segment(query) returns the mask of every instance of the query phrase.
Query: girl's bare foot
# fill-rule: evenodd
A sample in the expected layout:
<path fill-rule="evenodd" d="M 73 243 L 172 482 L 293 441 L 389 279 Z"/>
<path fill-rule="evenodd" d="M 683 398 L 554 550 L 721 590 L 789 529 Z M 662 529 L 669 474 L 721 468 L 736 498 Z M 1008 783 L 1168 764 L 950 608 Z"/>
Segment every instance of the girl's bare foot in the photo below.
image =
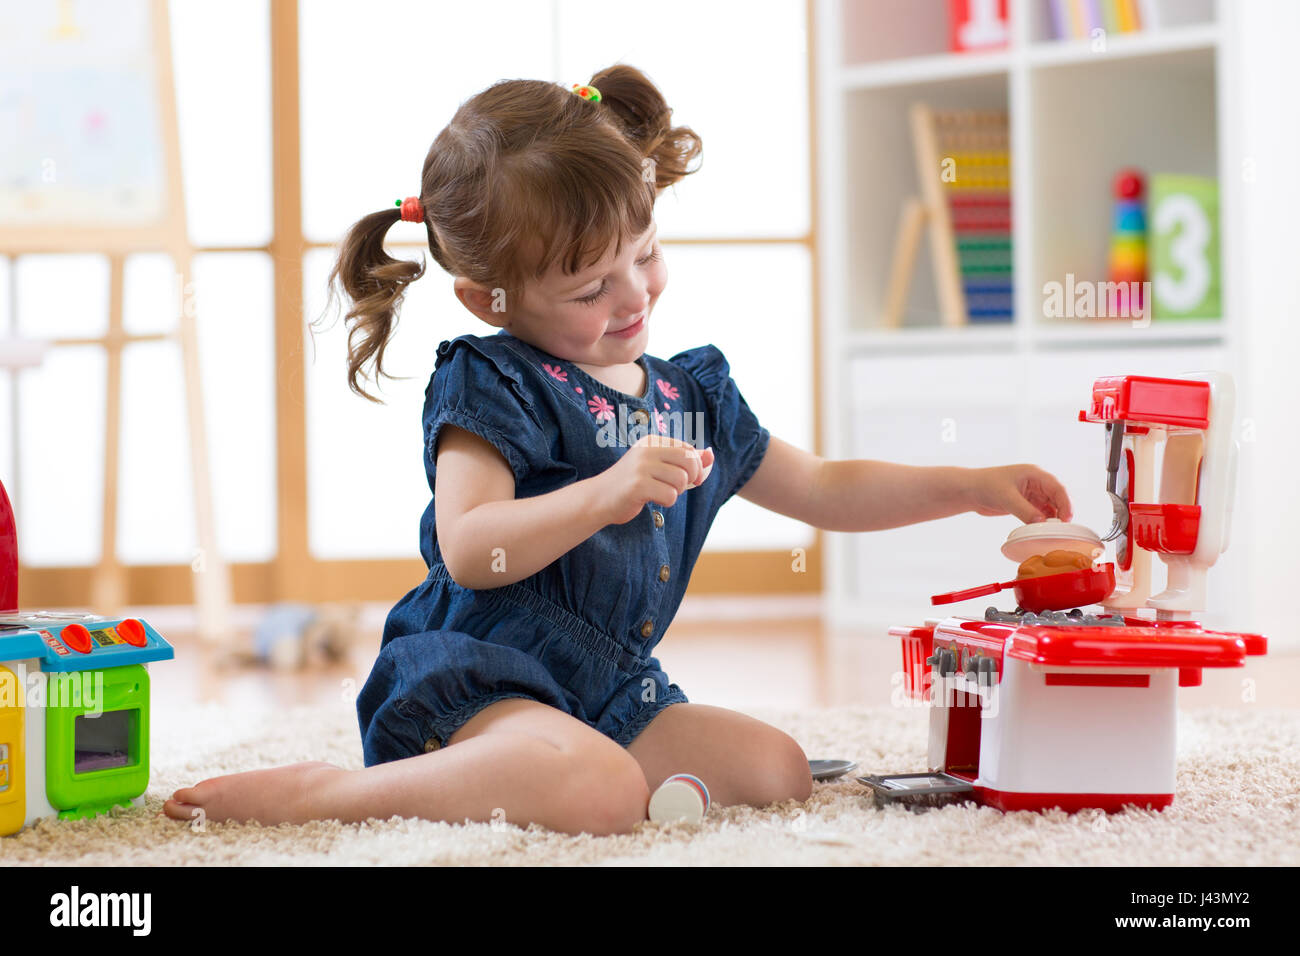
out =
<path fill-rule="evenodd" d="M 324 795 L 324 789 L 349 772 L 326 762 L 310 762 L 269 769 L 232 774 L 205 780 L 192 787 L 179 789 L 164 805 L 166 815 L 176 820 L 245 821 L 253 820 L 263 824 L 300 823 L 315 819 L 332 818 L 319 798 Z"/>

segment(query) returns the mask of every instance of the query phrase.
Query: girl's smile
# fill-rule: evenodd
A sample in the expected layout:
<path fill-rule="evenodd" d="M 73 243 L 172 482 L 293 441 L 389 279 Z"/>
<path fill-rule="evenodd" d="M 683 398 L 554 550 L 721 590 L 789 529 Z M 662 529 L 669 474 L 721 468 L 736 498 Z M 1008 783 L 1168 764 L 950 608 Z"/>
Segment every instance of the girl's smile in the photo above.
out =
<path fill-rule="evenodd" d="M 645 329 L 646 323 L 646 315 L 642 314 L 634 323 L 617 331 L 609 331 L 605 335 L 629 339 L 636 337 Z"/>

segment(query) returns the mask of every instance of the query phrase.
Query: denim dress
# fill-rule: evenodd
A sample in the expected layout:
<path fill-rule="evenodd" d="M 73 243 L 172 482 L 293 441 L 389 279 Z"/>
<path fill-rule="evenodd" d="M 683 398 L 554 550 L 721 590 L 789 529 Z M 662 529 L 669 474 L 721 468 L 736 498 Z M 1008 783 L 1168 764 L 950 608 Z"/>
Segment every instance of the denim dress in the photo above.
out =
<path fill-rule="evenodd" d="M 709 529 L 720 507 L 748 481 L 766 453 L 770 436 L 742 398 L 722 352 L 711 344 L 684 351 L 665 361 L 645 354 L 637 360 L 647 373 L 644 393 L 633 397 L 596 380 L 572 363 L 553 356 L 503 331 L 487 336 L 464 335 L 440 343 L 423 410 L 424 462 L 430 489 L 435 490 L 435 449 L 441 426 L 449 423 L 480 436 L 499 450 L 514 474 L 516 499 L 544 494 L 606 471 L 641 437 L 652 432 L 681 438 L 701 449 L 712 446 L 716 462 L 702 486 L 685 490 L 670 508 L 650 502 L 627 524 L 610 524 L 529 577 L 500 587 L 468 589 L 451 579 L 440 551 L 432 499 L 420 523 L 421 552 L 429 569 L 426 579 L 398 602 L 386 619 L 380 654 L 356 702 L 366 766 L 436 750 L 481 709 L 504 698 L 527 698 L 556 707 L 626 747 L 665 707 L 688 700 L 651 655 L 675 615 Z"/>

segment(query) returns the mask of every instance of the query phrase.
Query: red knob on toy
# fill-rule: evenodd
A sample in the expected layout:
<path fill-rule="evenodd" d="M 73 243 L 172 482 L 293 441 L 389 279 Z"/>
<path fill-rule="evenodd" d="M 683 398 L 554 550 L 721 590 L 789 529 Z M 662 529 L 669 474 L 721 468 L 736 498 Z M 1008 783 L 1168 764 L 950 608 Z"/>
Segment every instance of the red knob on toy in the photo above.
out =
<path fill-rule="evenodd" d="M 117 632 L 128 644 L 138 647 L 144 647 L 147 643 L 147 635 L 143 623 L 136 619 L 125 619 L 116 628 Z"/>
<path fill-rule="evenodd" d="M 63 628 L 60 634 L 62 640 L 69 648 L 84 654 L 90 653 L 93 648 L 93 643 L 89 631 L 82 625 L 73 623 Z"/>

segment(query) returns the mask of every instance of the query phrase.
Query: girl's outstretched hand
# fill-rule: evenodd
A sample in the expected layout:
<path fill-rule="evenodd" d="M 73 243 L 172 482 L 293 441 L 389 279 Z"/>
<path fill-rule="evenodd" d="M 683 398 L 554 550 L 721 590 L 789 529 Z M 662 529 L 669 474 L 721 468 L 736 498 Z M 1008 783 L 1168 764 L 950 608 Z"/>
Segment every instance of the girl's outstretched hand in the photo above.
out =
<path fill-rule="evenodd" d="M 1058 517 L 1065 522 L 1072 519 L 1072 511 L 1067 492 L 1055 476 L 1031 464 L 1016 464 L 1005 466 L 974 469 L 974 480 L 970 486 L 971 508 L 979 514 L 990 516 L 1012 514 L 1026 523 L 1038 522 L 1050 517 Z"/>
<path fill-rule="evenodd" d="M 610 523 L 622 524 L 634 519 L 648 501 L 670 508 L 684 490 L 701 485 L 710 473 L 714 459 L 711 447 L 700 451 L 688 442 L 667 436 L 647 435 L 628 448 L 619 461 L 594 479 L 598 483 L 601 499 L 598 506 L 609 516 Z"/>

